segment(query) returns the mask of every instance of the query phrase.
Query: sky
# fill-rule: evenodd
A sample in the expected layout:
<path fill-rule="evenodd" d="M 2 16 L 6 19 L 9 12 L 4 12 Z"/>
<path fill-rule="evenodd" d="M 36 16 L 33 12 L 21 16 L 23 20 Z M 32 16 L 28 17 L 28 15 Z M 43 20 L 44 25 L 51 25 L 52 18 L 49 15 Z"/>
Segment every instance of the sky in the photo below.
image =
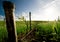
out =
<path fill-rule="evenodd" d="M 20 20 L 18 18 L 22 16 L 24 16 L 26 20 L 29 20 L 29 12 L 31 12 L 31 18 L 32 20 L 45 21 L 52 21 L 57 20 L 58 16 L 60 16 L 60 0 L 0 0 L 0 20 L 4 20 L 2 19 L 6 16 L 5 15 L 3 7 L 3 3 L 1 2 L 6 1 L 10 1 L 14 3 L 15 5 L 15 19 L 18 20 Z"/>

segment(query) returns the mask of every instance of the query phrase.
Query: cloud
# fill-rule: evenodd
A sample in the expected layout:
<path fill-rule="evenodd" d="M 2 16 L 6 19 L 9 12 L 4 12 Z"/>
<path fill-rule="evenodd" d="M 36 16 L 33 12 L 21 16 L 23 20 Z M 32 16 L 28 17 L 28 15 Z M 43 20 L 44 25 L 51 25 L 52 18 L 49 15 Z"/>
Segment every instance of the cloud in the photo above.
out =
<path fill-rule="evenodd" d="M 2 19 L 3 21 L 5 17 L 1 15 L 0 16 L 0 22 Z"/>
<path fill-rule="evenodd" d="M 37 2 L 36 2 L 36 7 L 32 9 L 35 9 L 34 11 L 31 11 L 31 18 L 32 20 L 44 20 L 44 21 L 50 20 L 51 21 L 51 20 L 55 20 L 56 19 L 57 20 L 58 16 L 60 16 L 60 0 L 51 0 L 52 1 L 48 0 L 49 1 L 45 0 L 45 1 L 42 1 L 42 0 L 37 0 Z M 24 16 L 26 18 L 26 20 L 29 20 L 29 12 L 25 12 L 24 10 L 22 13 L 19 14 L 16 14 L 16 17 L 21 17 L 21 16 Z M 47 1 L 46 3 L 45 1 Z M 40 1 L 41 1 L 41 2 Z M 35 8 L 36 8 L 36 9 Z M 22 14 L 22 15 L 21 15 Z"/>
<path fill-rule="evenodd" d="M 49 3 L 48 3 L 42 7 L 42 9 L 37 10 L 39 9 L 35 10 L 38 12 L 34 12 L 32 16 L 32 20 L 55 20 L 56 18 L 56 21 L 59 15 L 60 17 L 60 12 L 59 11 L 60 7 L 60 3 L 57 2 L 60 2 L 59 0 L 55 0 L 53 1 Z M 58 9 L 58 7 L 59 7 L 59 8 Z"/>

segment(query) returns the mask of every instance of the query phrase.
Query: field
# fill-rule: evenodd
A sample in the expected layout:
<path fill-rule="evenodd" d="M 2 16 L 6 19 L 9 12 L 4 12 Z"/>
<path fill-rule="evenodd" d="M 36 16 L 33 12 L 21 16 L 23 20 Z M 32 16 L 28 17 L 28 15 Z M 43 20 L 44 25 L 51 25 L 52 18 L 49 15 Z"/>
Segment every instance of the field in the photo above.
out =
<path fill-rule="evenodd" d="M 60 22 L 54 21 L 32 21 L 31 27 L 32 29 L 35 28 L 37 30 L 34 31 L 34 35 L 32 32 L 33 36 L 34 37 L 30 38 L 31 39 L 27 38 L 30 40 L 30 42 L 36 41 L 37 42 L 41 41 L 40 42 L 44 41 L 48 42 L 47 41 L 59 42 L 60 38 Z M 16 27 L 17 35 L 19 40 L 24 37 L 28 32 L 29 34 L 30 27 L 29 29 L 30 25 L 29 27 L 29 21 L 28 24 L 28 28 L 25 22 L 23 21 L 17 21 L 16 23 Z M 4 21 L 0 21 L 0 42 L 7 42 L 8 37 L 8 33 L 6 27 L 6 23 Z M 29 36 L 31 37 L 31 35 Z M 25 40 L 26 40 L 26 39 L 25 38 Z M 34 40 L 33 41 L 33 39 L 34 39 Z"/>

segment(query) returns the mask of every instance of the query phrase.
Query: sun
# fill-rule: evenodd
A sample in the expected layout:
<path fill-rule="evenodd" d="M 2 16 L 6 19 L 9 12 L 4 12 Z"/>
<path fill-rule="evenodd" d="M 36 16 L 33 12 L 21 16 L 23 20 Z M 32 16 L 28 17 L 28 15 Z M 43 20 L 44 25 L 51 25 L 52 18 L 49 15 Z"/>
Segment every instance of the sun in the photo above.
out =
<path fill-rule="evenodd" d="M 55 7 L 52 6 L 44 9 L 44 13 L 46 17 L 47 20 L 55 20 L 56 18 L 57 11 Z"/>

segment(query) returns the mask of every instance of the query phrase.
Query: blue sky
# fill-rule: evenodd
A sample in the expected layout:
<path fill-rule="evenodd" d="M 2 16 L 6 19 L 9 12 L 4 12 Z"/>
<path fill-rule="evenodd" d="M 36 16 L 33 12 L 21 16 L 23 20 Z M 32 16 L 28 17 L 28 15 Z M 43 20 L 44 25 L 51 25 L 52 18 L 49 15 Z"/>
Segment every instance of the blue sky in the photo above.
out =
<path fill-rule="evenodd" d="M 21 17 L 21 15 L 24 16 L 28 21 L 28 15 L 31 10 L 32 16 L 32 20 L 54 20 L 58 18 L 59 15 L 60 17 L 60 1 L 58 0 L 7 0 L 13 2 L 14 3 L 16 8 L 15 9 L 15 19 L 19 20 L 18 19 L 18 17 Z M 2 1 L 6 1 L 5 0 L 1 0 L 0 3 L 0 20 L 4 18 L 4 11 L 2 5 Z"/>

